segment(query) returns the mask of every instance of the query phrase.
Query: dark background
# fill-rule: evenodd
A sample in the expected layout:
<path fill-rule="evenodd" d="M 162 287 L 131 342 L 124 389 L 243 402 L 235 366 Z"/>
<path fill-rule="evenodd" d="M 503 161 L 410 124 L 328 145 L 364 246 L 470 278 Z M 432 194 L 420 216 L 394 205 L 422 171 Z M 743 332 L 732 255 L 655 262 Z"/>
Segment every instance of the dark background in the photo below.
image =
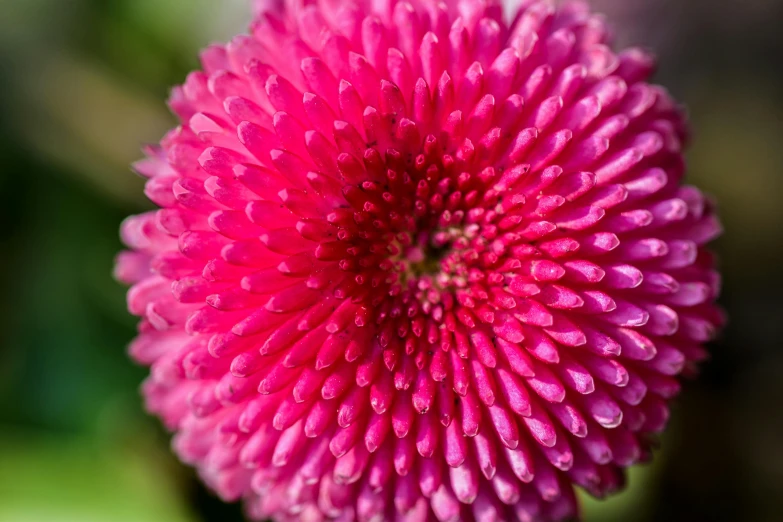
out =
<path fill-rule="evenodd" d="M 168 438 L 157 422 L 143 414 L 137 388 L 145 372 L 128 361 L 124 348 L 134 334 L 134 320 L 125 312 L 124 289 L 111 278 L 113 257 L 120 248 L 117 229 L 124 216 L 146 209 L 141 181 L 128 170 L 143 142 L 155 142 L 174 121 L 163 104 L 168 88 L 196 66 L 197 49 L 214 40 L 224 40 L 244 28 L 245 0 L 0 0 L 0 447 L 0 522 L 196 522 L 241 520 L 239 507 L 222 505 L 199 486 L 191 471 L 177 463 L 168 450 Z M 687 384 L 654 464 L 633 469 L 628 491 L 605 502 L 587 501 L 585 507 L 588 522 L 716 521 L 773 522 L 783 520 L 783 352 L 779 347 L 783 334 L 783 138 L 783 0 L 595 0 L 618 28 L 618 41 L 652 47 L 661 57 L 657 79 L 688 105 L 696 132 L 689 158 L 689 180 L 714 195 L 720 203 L 726 233 L 718 243 L 725 283 L 722 301 L 732 321 L 698 380 Z"/>

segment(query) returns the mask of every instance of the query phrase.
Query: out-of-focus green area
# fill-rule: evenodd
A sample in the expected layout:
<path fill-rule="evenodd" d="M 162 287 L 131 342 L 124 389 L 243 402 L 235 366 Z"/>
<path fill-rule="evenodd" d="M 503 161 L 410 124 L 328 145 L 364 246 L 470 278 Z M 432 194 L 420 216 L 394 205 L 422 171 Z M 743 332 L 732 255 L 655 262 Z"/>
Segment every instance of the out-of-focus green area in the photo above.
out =
<path fill-rule="evenodd" d="M 124 216 L 146 209 L 141 181 L 128 170 L 143 143 L 156 141 L 174 122 L 163 103 L 169 88 L 196 66 L 197 50 L 212 40 L 223 40 L 242 29 L 248 8 L 242 0 L 0 0 L 0 292 L 0 522 L 184 522 L 241 520 L 239 507 L 222 505 L 201 487 L 191 471 L 176 462 L 168 450 L 168 438 L 156 421 L 143 414 L 137 390 L 145 372 L 128 361 L 124 348 L 134 334 L 134 320 L 125 313 L 124 289 L 111 279 L 113 256 L 120 248 L 116 230 Z M 783 46 L 778 25 L 783 16 L 783 2 L 776 0 L 594 0 L 618 26 L 618 40 L 652 47 L 662 56 L 658 79 L 689 105 L 695 131 L 689 180 L 718 197 L 727 234 L 718 243 L 725 279 L 724 302 L 732 321 L 700 380 L 687 385 L 654 464 L 633 469 L 628 491 L 606 502 L 585 501 L 588 522 L 719 521 L 775 522 L 783 507 L 783 350 L 783 203 Z"/>

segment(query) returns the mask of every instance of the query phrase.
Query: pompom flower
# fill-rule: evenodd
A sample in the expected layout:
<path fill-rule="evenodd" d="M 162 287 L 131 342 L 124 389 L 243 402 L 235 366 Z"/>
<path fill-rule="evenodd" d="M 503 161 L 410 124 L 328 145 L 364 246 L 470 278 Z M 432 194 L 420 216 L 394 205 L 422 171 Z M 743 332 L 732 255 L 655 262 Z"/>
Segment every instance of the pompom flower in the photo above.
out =
<path fill-rule="evenodd" d="M 174 448 L 225 501 L 244 499 L 251 518 L 276 520 L 547 521 L 578 517 L 575 485 L 601 497 L 623 485 L 623 468 L 649 456 L 650 443 L 668 421 L 667 401 L 680 391 L 676 376 L 706 356 L 703 347 L 723 321 L 715 301 L 720 281 L 705 245 L 721 231 L 711 203 L 695 188 L 683 185 L 685 118 L 664 89 L 645 83 L 654 68 L 651 57 L 636 49 L 614 54 L 605 22 L 577 1 L 557 7 L 546 1 L 527 0 L 509 15 L 493 0 L 285 0 L 260 3 L 249 33 L 202 52 L 202 68 L 174 90 L 169 104 L 182 121 L 135 168 L 147 178 L 146 195 L 162 209 L 127 219 L 121 233 L 130 250 L 118 257 L 117 277 L 131 284 L 128 308 L 142 319 L 130 354 L 152 370 L 143 387 L 147 405 L 174 433 Z"/>

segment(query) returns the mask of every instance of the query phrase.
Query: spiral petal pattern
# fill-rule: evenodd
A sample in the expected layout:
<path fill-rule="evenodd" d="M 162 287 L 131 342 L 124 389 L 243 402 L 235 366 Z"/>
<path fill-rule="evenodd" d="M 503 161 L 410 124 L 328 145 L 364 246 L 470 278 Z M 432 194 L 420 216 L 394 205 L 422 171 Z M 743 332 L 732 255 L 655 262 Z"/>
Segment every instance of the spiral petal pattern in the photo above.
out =
<path fill-rule="evenodd" d="M 314 521 L 553 521 L 578 516 L 574 486 L 601 497 L 623 485 L 623 468 L 649 456 L 650 441 L 668 421 L 667 401 L 679 392 L 678 374 L 694 369 L 723 319 L 715 304 L 720 282 L 706 244 L 721 232 L 712 203 L 693 187 L 682 185 L 687 130 L 683 114 L 663 88 L 645 82 L 654 69 L 652 57 L 636 49 L 614 53 L 604 21 L 579 1 L 557 7 L 545 0 L 525 0 L 509 15 L 493 0 L 261 0 L 249 34 L 203 51 L 202 67 L 172 92 L 170 106 L 182 121 L 134 167 L 147 179 L 146 194 L 161 209 L 127 219 L 121 231 L 129 250 L 118 256 L 117 277 L 131 285 L 127 306 L 142 319 L 130 355 L 151 370 L 143 388 L 147 405 L 174 433 L 174 449 L 227 502 L 244 498 L 251 518 Z"/>

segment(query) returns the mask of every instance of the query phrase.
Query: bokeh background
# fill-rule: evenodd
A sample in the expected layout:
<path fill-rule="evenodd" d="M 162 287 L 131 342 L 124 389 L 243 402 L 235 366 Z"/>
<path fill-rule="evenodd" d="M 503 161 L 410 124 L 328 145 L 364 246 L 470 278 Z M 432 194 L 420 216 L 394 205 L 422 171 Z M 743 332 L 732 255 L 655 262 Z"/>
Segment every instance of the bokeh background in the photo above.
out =
<path fill-rule="evenodd" d="M 157 422 L 143 414 L 137 389 L 145 373 L 126 359 L 125 347 L 134 334 L 134 320 L 125 313 L 124 289 L 111 278 L 113 257 L 120 248 L 117 230 L 122 217 L 146 209 L 141 182 L 128 168 L 144 142 L 154 142 L 175 122 L 163 103 L 169 88 L 196 66 L 197 49 L 214 40 L 224 40 L 243 29 L 248 12 L 245 0 L 0 0 L 0 522 L 240 522 L 240 508 L 219 503 L 169 453 L 167 436 Z M 732 320 L 698 381 L 687 383 L 655 462 L 632 470 L 628 491 L 606 502 L 586 502 L 587 522 L 721 522 L 775 522 L 783 519 L 783 156 L 783 39 L 780 35 L 782 0 L 593 0 L 616 23 L 618 41 L 653 48 L 662 58 L 658 79 L 688 105 L 696 132 L 690 155 L 690 180 L 719 199 L 726 233 L 718 243 L 725 280 L 722 302 Z"/>

